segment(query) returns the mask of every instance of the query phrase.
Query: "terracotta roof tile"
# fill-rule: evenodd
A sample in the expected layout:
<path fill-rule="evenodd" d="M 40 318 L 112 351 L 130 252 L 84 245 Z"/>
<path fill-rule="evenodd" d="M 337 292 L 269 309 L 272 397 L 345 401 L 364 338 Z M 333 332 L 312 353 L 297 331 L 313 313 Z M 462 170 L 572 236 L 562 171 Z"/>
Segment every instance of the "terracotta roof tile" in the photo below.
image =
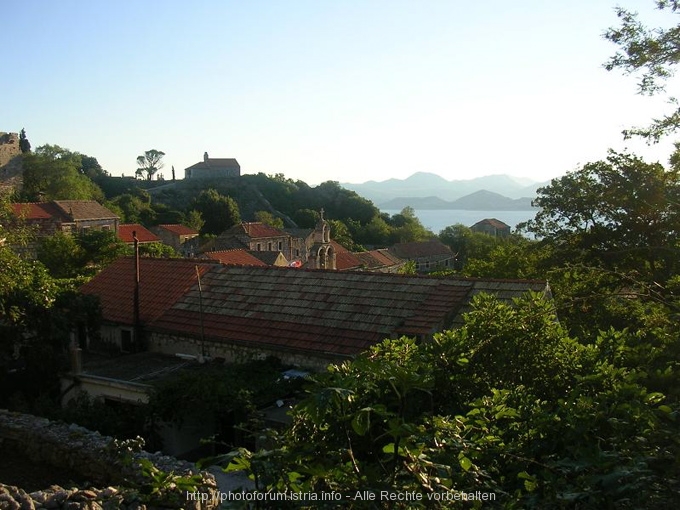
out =
<path fill-rule="evenodd" d="M 94 200 L 59 200 L 53 202 L 56 206 L 62 210 L 64 214 L 76 220 L 111 219 L 119 219 L 117 215 Z"/>
<path fill-rule="evenodd" d="M 48 202 L 44 203 L 30 202 L 32 203 L 12 203 L 11 206 L 12 211 L 15 216 L 28 220 L 34 220 L 49 219 L 55 217 L 61 219 L 62 215 L 60 210 L 51 203 Z"/>
<path fill-rule="evenodd" d="M 122 224 L 119 225 L 117 234 L 119 239 L 126 243 L 134 243 L 133 232 L 136 232 L 139 243 L 161 242 L 160 238 L 140 224 Z"/>
<path fill-rule="evenodd" d="M 490 226 L 497 229 L 510 229 L 511 227 L 505 223 L 501 221 L 494 218 L 488 218 L 480 221 L 474 224 L 471 228 L 480 227 L 486 225 Z"/>
<path fill-rule="evenodd" d="M 233 249 L 231 250 L 227 250 L 208 252 L 206 252 L 202 255 L 207 258 L 218 261 L 223 264 L 228 265 L 243 265 L 262 266 L 266 266 L 267 264 L 254 256 L 245 249 Z"/>
<path fill-rule="evenodd" d="M 196 283 L 196 266 L 203 275 L 214 263 L 203 261 L 180 259 L 162 259 L 140 258 L 140 321 L 146 325 L 161 315 L 169 308 Z M 134 260 L 131 256 L 117 260 L 80 288 L 81 293 L 100 296 L 104 320 L 129 325 L 133 324 L 133 306 L 135 281 Z"/>
<path fill-rule="evenodd" d="M 360 268 L 362 264 L 360 260 L 351 252 L 341 245 L 335 241 L 331 240 L 330 243 L 335 251 L 336 257 L 336 269 L 341 270 L 356 269 Z"/>
<path fill-rule="evenodd" d="M 205 336 L 217 342 L 284 349 L 321 356 L 354 355 L 385 338 L 402 335 L 429 335 L 454 324 L 459 313 L 467 307 L 471 295 L 486 290 L 499 293 L 503 299 L 515 297 L 530 289 L 539 290 L 547 288 L 545 282 L 533 282 L 413 276 L 363 272 L 318 271 L 269 267 L 211 265 L 198 263 L 202 273 L 202 299 Z M 195 261 L 180 260 L 142 259 L 140 298 L 142 302 L 142 316 L 148 331 L 172 332 L 200 338 L 199 292 L 196 284 Z M 101 272 L 82 288 L 84 293 L 101 295 L 105 320 L 130 323 L 132 319 L 133 259 L 121 259 Z"/>
<path fill-rule="evenodd" d="M 162 224 L 157 227 L 162 228 L 176 235 L 197 235 L 200 233 L 195 230 L 180 224 Z"/>

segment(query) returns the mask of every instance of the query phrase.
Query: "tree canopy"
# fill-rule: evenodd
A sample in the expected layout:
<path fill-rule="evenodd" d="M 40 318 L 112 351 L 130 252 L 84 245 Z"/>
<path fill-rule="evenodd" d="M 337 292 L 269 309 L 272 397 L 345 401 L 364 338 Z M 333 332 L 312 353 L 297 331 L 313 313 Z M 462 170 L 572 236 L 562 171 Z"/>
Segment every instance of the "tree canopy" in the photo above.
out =
<path fill-rule="evenodd" d="M 652 95 L 664 92 L 666 80 L 674 75 L 675 67 L 680 61 L 680 24 L 666 28 L 649 28 L 640 21 L 637 13 L 618 6 L 616 12 L 620 22 L 619 27 L 611 27 L 605 32 L 604 37 L 618 46 L 620 50 L 604 65 L 607 70 L 621 69 L 624 73 L 639 75 L 638 88 L 641 94 Z M 680 109 L 675 98 L 669 96 L 669 101 L 676 109 L 662 118 L 654 119 L 649 127 L 626 129 L 623 134 L 627 137 L 638 135 L 657 142 L 663 136 L 676 130 L 680 125 Z M 656 0 L 657 8 L 672 15 L 677 14 L 680 7 L 680 3 L 675 0 Z"/>
<path fill-rule="evenodd" d="M 165 156 L 164 152 L 154 149 L 146 150 L 144 154 L 137 157 L 137 161 L 138 167 L 135 174 L 140 177 L 146 177 L 146 179 L 150 181 L 159 170 L 163 168 L 164 164 L 162 161 L 163 156 Z"/>

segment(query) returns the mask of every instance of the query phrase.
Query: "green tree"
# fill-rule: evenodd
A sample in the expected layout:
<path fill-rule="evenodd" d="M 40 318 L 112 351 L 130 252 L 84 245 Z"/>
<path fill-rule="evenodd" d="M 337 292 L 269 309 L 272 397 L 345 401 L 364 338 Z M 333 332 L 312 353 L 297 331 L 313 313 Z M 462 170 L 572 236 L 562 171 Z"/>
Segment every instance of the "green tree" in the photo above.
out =
<path fill-rule="evenodd" d="M 618 6 L 616 12 L 620 22 L 620 26 L 610 28 L 605 32 L 604 37 L 618 46 L 619 50 L 604 66 L 609 71 L 619 69 L 626 73 L 639 75 L 638 89 L 640 94 L 654 95 L 665 91 L 665 81 L 674 75 L 675 67 L 680 60 L 680 23 L 668 28 L 647 28 L 638 18 L 638 14 Z M 669 102 L 677 107 L 669 114 L 653 121 L 650 126 L 643 128 L 635 128 L 623 131 L 626 137 L 637 135 L 656 141 L 663 136 L 676 130 L 680 125 L 680 109 L 675 98 L 670 97 Z M 670 15 L 677 14 L 680 4 L 675 0 L 656 0 L 658 9 L 667 11 Z"/>
<path fill-rule="evenodd" d="M 39 244 L 37 251 L 37 258 L 48 270 L 54 278 L 71 278 L 76 276 L 82 272 L 84 261 L 84 255 L 81 248 L 73 236 L 59 232 L 53 235 L 41 238 Z"/>
<path fill-rule="evenodd" d="M 205 223 L 203 219 L 202 214 L 198 211 L 192 208 L 186 215 L 185 219 L 183 223 L 188 227 L 193 229 L 198 232 L 201 231 Z"/>
<path fill-rule="evenodd" d="M 137 157 L 137 161 L 138 167 L 136 171 L 136 175 L 143 178 L 145 175 L 147 180 L 152 180 L 154 174 L 164 166 L 162 159 L 165 153 L 156 149 L 152 149 L 144 152 L 146 153 Z"/>
<path fill-rule="evenodd" d="M 225 230 L 241 221 L 238 205 L 231 197 L 222 195 L 214 189 L 210 188 L 202 191 L 193 201 L 191 208 L 201 213 L 205 223 L 201 233 L 218 235 Z"/>
<path fill-rule="evenodd" d="M 27 138 L 26 133 L 24 128 L 21 129 L 19 143 L 20 149 L 22 153 L 26 153 L 30 152 L 31 146 L 30 142 Z"/>
<path fill-rule="evenodd" d="M 539 189 L 535 204 L 541 208 L 534 219 L 521 226 L 554 248 L 555 253 L 567 261 L 602 265 L 610 269 L 639 271 L 648 279 L 664 282 L 677 273 L 679 257 L 680 215 L 680 174 L 677 169 L 666 170 L 659 163 L 649 164 L 635 156 L 610 151 L 607 160 L 586 164 L 580 169 L 552 181 L 550 185 Z"/>
<path fill-rule="evenodd" d="M 279 217 L 275 216 L 267 211 L 256 211 L 254 214 L 255 220 L 264 224 L 277 228 L 282 229 L 284 226 L 283 220 Z"/>
<path fill-rule="evenodd" d="M 70 151 L 55 145 L 44 145 L 39 147 L 32 153 L 25 154 L 23 160 L 23 178 L 22 197 L 27 201 L 50 200 L 64 200 L 71 199 L 104 201 L 104 195 L 100 188 L 85 175 L 81 173 L 82 163 L 82 155 Z"/>

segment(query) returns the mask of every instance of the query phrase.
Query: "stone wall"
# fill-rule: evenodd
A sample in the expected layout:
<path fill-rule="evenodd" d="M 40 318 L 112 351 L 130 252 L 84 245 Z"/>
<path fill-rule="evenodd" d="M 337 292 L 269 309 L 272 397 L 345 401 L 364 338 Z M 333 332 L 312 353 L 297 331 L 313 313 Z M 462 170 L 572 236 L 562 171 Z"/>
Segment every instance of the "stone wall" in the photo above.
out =
<path fill-rule="evenodd" d="M 290 365 L 313 371 L 324 371 L 329 364 L 339 362 L 343 359 L 332 355 L 325 356 L 321 354 L 316 355 L 291 349 L 287 351 L 281 348 L 269 348 L 265 345 L 255 344 L 249 346 L 206 339 L 205 343 L 202 347 L 200 339 L 194 338 L 187 335 L 176 335 L 154 331 L 147 333 L 149 351 L 171 355 L 182 354 L 192 355 L 198 357 L 204 353 L 211 358 L 222 358 L 228 363 L 242 363 L 258 359 L 264 359 L 270 356 L 278 357 L 284 365 Z"/>
<path fill-rule="evenodd" d="M 68 425 L 29 415 L 0 410 L 0 449 L 8 442 L 14 451 L 24 452 L 26 458 L 35 464 L 52 466 L 56 470 L 65 469 L 77 474 L 95 486 L 101 486 L 106 488 L 84 490 L 55 487 L 29 494 L 15 487 L 0 485 L 0 508 L 107 508 L 140 508 L 144 506 L 143 500 L 136 491 L 125 490 L 125 487 L 142 487 L 149 484 L 150 478 L 143 476 L 139 468 L 139 460 L 148 459 L 157 469 L 183 476 L 200 475 L 202 480 L 197 490 L 203 497 L 203 501 L 178 490 L 169 493 L 169 497 L 149 505 L 155 508 L 184 508 L 198 510 L 211 509 L 219 507 L 219 496 L 214 477 L 206 472 L 201 472 L 192 464 L 164 455 L 130 451 L 127 455 L 122 455 L 113 439 L 75 425 Z M 10 499 L 20 502 L 18 507 L 7 503 Z M 119 484 L 124 487 L 113 488 Z"/>
<path fill-rule="evenodd" d="M 19 143 L 19 135 L 16 133 L 10 133 L 0 132 L 0 168 L 7 164 L 12 158 L 21 154 Z"/>

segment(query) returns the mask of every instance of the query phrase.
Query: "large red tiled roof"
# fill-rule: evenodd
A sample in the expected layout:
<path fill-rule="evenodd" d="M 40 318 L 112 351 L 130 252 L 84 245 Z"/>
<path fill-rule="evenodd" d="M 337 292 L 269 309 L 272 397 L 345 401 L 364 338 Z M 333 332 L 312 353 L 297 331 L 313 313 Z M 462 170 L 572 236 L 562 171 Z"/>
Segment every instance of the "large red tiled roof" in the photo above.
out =
<path fill-rule="evenodd" d="M 259 344 L 277 345 L 281 348 L 294 349 L 303 344 L 305 349 L 319 353 L 356 354 L 378 341 L 394 335 L 429 335 L 450 323 L 455 313 L 463 304 L 473 283 L 455 280 L 368 273 L 299 270 L 282 268 L 236 267 L 212 268 L 204 277 L 203 308 L 206 329 L 214 339 L 230 342 L 253 342 L 255 338 Z M 194 289 L 182 297 L 151 326 L 166 331 L 179 330 L 189 334 L 199 334 L 198 292 Z"/>
<path fill-rule="evenodd" d="M 217 342 L 293 351 L 321 356 L 355 355 L 385 338 L 404 335 L 412 336 L 429 335 L 452 325 L 462 310 L 466 310 L 472 295 L 483 290 L 498 294 L 501 299 L 511 299 L 529 290 L 546 290 L 545 282 L 460 279 L 361 272 L 318 271 L 270 267 L 232 266 L 198 263 L 202 273 L 202 302 L 204 333 L 207 339 Z M 201 337 L 201 311 L 195 272 L 196 261 L 180 260 L 142 259 L 140 297 L 146 330 Z M 133 259 L 122 259 L 105 269 L 82 288 L 84 293 L 101 295 L 105 320 L 132 323 Z"/>
<path fill-rule="evenodd" d="M 206 252 L 202 255 L 212 260 L 216 260 L 225 265 L 242 265 L 263 266 L 267 266 L 267 264 L 244 249 L 234 249 L 228 250 Z"/>
<path fill-rule="evenodd" d="M 140 319 L 143 324 L 148 324 L 161 315 L 168 309 L 197 282 L 196 266 L 203 275 L 214 263 L 203 261 L 180 259 L 162 259 L 140 258 Z M 134 260 L 131 256 L 118 259 L 81 287 L 81 293 L 100 296 L 104 320 L 133 326 L 133 310 L 135 279 Z"/>
<path fill-rule="evenodd" d="M 123 224 L 118 226 L 118 237 L 125 243 L 134 243 L 133 232 L 136 232 L 137 238 L 140 243 L 160 242 L 160 238 L 140 224 Z"/>
<path fill-rule="evenodd" d="M 180 224 L 163 224 L 157 226 L 177 235 L 197 235 L 200 233 L 195 230 Z"/>

